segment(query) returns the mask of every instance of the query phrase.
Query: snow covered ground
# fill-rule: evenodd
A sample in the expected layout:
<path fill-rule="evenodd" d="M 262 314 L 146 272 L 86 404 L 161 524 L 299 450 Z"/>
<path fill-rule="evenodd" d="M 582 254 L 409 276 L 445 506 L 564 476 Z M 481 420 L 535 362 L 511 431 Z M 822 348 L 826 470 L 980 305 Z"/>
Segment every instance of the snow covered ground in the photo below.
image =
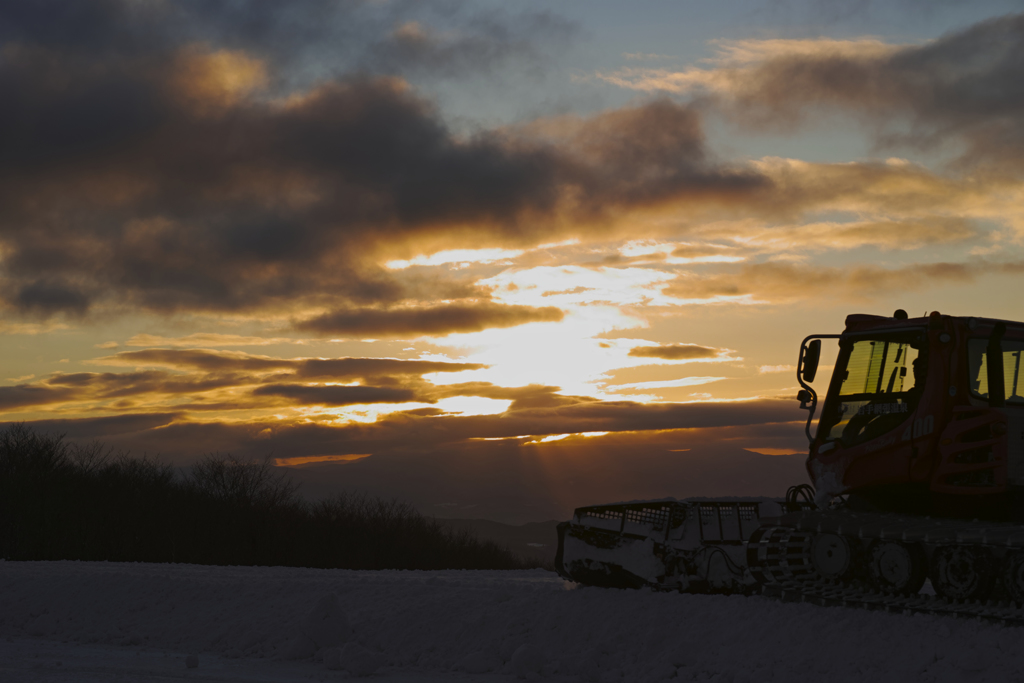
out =
<path fill-rule="evenodd" d="M 1024 681 L 1024 629 L 928 616 L 906 616 L 774 602 L 760 597 L 699 596 L 573 587 L 549 572 L 396 572 L 60 562 L 0 562 L 0 681 L 78 682 L 119 681 L 334 681 L 362 674 L 385 683 L 475 681 L 622 681 L 707 680 L 735 683 L 770 681 Z"/>

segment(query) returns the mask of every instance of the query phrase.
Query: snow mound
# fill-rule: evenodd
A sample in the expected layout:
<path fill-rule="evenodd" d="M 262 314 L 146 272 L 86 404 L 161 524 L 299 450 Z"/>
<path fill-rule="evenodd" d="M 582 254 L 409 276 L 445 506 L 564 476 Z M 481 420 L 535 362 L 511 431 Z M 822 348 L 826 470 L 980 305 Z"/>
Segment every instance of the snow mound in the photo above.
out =
<path fill-rule="evenodd" d="M 513 654 L 511 660 L 511 669 L 519 678 L 526 678 L 532 675 L 536 676 L 541 673 L 544 665 L 544 656 L 540 649 L 528 643 L 520 646 Z"/>
<path fill-rule="evenodd" d="M 384 663 L 383 658 L 377 653 L 371 651 L 355 642 L 350 642 L 340 649 L 338 658 L 340 667 L 356 677 L 363 677 L 373 675 Z"/>
<path fill-rule="evenodd" d="M 342 608 L 336 595 L 332 593 L 324 596 L 317 602 L 315 606 L 306 616 L 302 625 L 302 632 L 312 643 L 316 649 L 328 648 L 337 646 L 348 640 L 351 635 L 351 628 L 347 617 Z"/>
<path fill-rule="evenodd" d="M 499 665 L 493 658 L 488 656 L 481 652 L 473 652 L 468 655 L 458 662 L 456 666 L 458 670 L 473 674 L 481 674 L 490 672 L 496 669 Z"/>

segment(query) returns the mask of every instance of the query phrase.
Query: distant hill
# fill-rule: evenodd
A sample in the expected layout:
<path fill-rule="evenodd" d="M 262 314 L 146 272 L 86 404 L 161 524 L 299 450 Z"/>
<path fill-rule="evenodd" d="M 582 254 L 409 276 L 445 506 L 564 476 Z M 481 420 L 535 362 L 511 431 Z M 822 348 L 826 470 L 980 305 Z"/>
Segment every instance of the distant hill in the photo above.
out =
<path fill-rule="evenodd" d="M 489 520 L 475 519 L 446 519 L 438 521 L 456 531 L 467 531 L 474 534 L 482 540 L 494 542 L 507 548 L 523 558 L 536 560 L 548 565 L 553 564 L 557 547 L 557 534 L 556 527 L 559 521 L 555 520 L 529 523 L 521 525 L 510 525 Z"/>
<path fill-rule="evenodd" d="M 511 443 L 496 449 L 492 441 L 487 449 L 457 448 L 442 452 L 376 455 L 343 464 L 321 464 L 287 468 L 301 486 L 300 494 L 316 499 L 341 490 L 361 490 L 379 496 L 407 501 L 428 517 L 456 519 L 487 519 L 513 525 L 570 518 L 574 508 L 585 505 L 651 498 L 703 496 L 782 496 L 790 485 L 807 482 L 804 455 L 762 455 L 728 444 L 703 445 L 684 452 L 668 448 L 630 449 L 614 443 L 603 445 L 595 438 L 593 442 L 556 449 L 557 443 L 543 449 Z"/>

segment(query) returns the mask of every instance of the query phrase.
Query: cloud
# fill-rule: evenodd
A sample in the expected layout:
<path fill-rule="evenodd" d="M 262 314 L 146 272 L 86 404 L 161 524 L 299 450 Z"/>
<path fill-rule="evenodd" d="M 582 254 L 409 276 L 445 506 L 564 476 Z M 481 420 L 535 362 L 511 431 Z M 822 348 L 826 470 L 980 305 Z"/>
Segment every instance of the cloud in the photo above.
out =
<path fill-rule="evenodd" d="M 340 358 L 338 359 L 304 359 L 298 364 L 297 373 L 301 377 L 314 378 L 330 377 L 335 378 L 370 378 L 379 376 L 410 375 L 421 376 L 429 373 L 460 372 L 485 368 L 484 364 L 383 358 Z"/>
<path fill-rule="evenodd" d="M 656 358 L 668 360 L 690 360 L 714 358 L 728 352 L 720 349 L 692 344 L 678 343 L 680 344 L 662 344 L 654 346 L 638 346 L 631 349 L 628 355 L 632 357 L 651 358 Z"/>
<path fill-rule="evenodd" d="M 607 391 L 621 391 L 625 390 L 636 391 L 646 391 L 654 389 L 676 388 L 697 386 L 720 381 L 730 378 L 724 377 L 705 376 L 701 377 L 688 377 L 674 380 L 638 382 L 607 386 Z"/>
<path fill-rule="evenodd" d="M 61 403 L 71 400 L 74 396 L 74 392 L 66 387 L 28 386 L 22 385 L 0 387 L 0 410 L 9 411 L 25 408 L 24 407 Z"/>
<path fill-rule="evenodd" d="M 1019 122 L 1024 111 L 1024 89 L 1020 62 L 1024 56 L 1024 14 L 1012 14 L 987 20 L 918 45 L 890 45 L 874 40 L 838 41 L 829 39 L 745 41 L 720 43 L 721 54 L 709 69 L 695 68 L 679 71 L 628 68 L 599 77 L 621 86 L 639 90 L 707 94 L 717 99 L 736 120 L 750 126 L 792 130 L 827 108 L 860 114 L 872 122 L 882 143 L 905 143 L 921 149 L 943 148 L 952 140 L 963 144 L 959 160 L 966 164 L 986 163 L 1020 172 L 1024 138 Z"/>
<path fill-rule="evenodd" d="M 109 409 L 120 410 L 141 407 L 136 403 L 124 403 L 125 399 L 147 395 L 157 400 L 188 395 L 198 398 L 204 394 L 214 395 L 220 390 L 229 389 L 247 382 L 246 378 L 230 375 L 189 376 L 159 371 L 120 373 L 55 373 L 34 383 L 0 387 L 0 412 L 20 412 L 27 408 L 74 407 L 78 410 L 91 411 L 104 402 Z"/>
<path fill-rule="evenodd" d="M 168 425 L 182 417 L 181 413 L 165 413 L 127 414 L 105 417 L 96 417 L 69 419 L 55 419 L 34 421 L 27 425 L 40 433 L 59 434 L 66 435 L 70 440 L 92 441 L 140 436 L 144 438 L 156 436 L 154 430 Z M 147 452 L 155 453 L 160 451 L 151 449 Z M 4 427 L 8 426 L 12 423 L 5 423 Z"/>
<path fill-rule="evenodd" d="M 792 365 L 763 365 L 758 368 L 759 373 L 764 374 L 776 373 L 795 372 L 796 368 Z"/>
<path fill-rule="evenodd" d="M 368 311 L 334 316 L 344 324 L 395 326 L 407 334 L 408 324 L 384 319 L 415 320 L 416 333 L 431 333 L 432 320 L 462 315 L 461 327 L 535 317 L 514 310 L 470 312 L 474 301 L 459 301 L 434 313 L 386 315 L 373 310 L 421 306 L 441 309 L 454 298 L 474 298 L 471 286 L 453 298 L 451 283 L 426 284 L 379 266 L 388 256 L 413 253 L 420 245 L 520 247 L 607 228 L 622 214 L 672 204 L 720 204 L 765 182 L 756 171 L 721 166 L 708 156 L 697 112 L 666 100 L 561 122 L 457 135 L 433 105 L 396 77 L 340 73 L 311 85 L 277 93 L 282 56 L 247 39 L 233 42 L 222 25 L 207 28 L 224 42 L 180 39 L 203 31 L 187 22 L 225 20 L 189 4 L 167 25 L 180 33 L 149 37 L 161 28 L 145 8 L 137 16 L 115 1 L 89 14 L 59 13 L 57 23 L 79 16 L 85 28 L 110 37 L 108 42 L 83 38 L 63 45 L 68 32 L 24 11 L 8 32 L 0 67 L 0 95 L 13 105 L 0 109 L 0 128 L 6 135 L 0 154 L 0 244 L 4 252 L 0 297 L 12 311 L 28 316 L 85 315 L 142 309 L 163 314 L 185 311 L 259 311 L 279 318 L 296 311 Z M 251 21 L 241 22 L 239 32 L 270 36 Z M 318 326 L 336 327 L 327 316 Z"/>
<path fill-rule="evenodd" d="M 93 360 L 96 364 L 136 367 L 165 367 L 177 369 L 195 369 L 211 372 L 261 372 L 288 371 L 307 378 L 355 379 L 397 375 L 419 375 L 438 372 L 458 372 L 485 368 L 482 364 L 383 358 L 308 358 L 286 359 L 235 352 L 197 349 L 148 349 L 139 351 L 127 351 Z"/>
<path fill-rule="evenodd" d="M 271 338 L 214 333 L 194 333 L 183 337 L 171 338 L 156 335 L 144 334 L 133 335 L 124 345 L 131 347 L 212 347 L 235 346 L 261 346 L 283 344 L 304 344 L 305 340 L 289 338 L 275 337 Z M 119 345 L 115 342 L 109 342 L 105 345 L 97 345 L 96 348 L 115 348 Z"/>
<path fill-rule="evenodd" d="M 976 221 L 969 218 L 956 216 L 931 216 L 926 218 L 892 219 L 840 222 L 819 222 L 800 225 L 785 225 L 745 231 L 744 240 L 748 245 L 755 245 L 761 249 L 798 250 L 805 254 L 809 251 L 844 250 L 873 246 L 883 250 L 912 250 L 933 245 L 955 244 L 985 239 L 986 231 Z"/>
<path fill-rule="evenodd" d="M 433 73 L 438 76 L 464 76 L 523 60 L 532 65 L 546 52 L 559 49 L 576 36 L 578 27 L 564 19 L 545 12 L 519 12 L 482 11 L 471 3 L 447 0 L 427 0 L 415 3 L 339 2 L 332 0 L 305 0 L 299 3 L 210 2 L 203 0 L 182 0 L 172 3 L 139 3 L 128 0 L 84 0 L 70 5 L 50 0 L 3 8 L 0 41 L 31 43 L 77 55 L 137 56 L 168 51 L 181 44 L 212 43 L 257 54 L 262 58 L 286 63 L 302 83 L 317 78 L 313 68 L 327 63 L 366 73 L 409 71 Z M 433 23 L 444 24 L 447 30 L 437 32 L 426 27 Z"/>
<path fill-rule="evenodd" d="M 794 401 L 770 400 L 676 404 L 643 404 L 627 401 L 600 402 L 584 399 L 557 406 L 513 409 L 498 415 L 460 416 L 425 414 L 421 411 L 391 413 L 370 424 L 351 423 L 339 425 L 329 420 L 302 418 L 279 420 L 256 419 L 245 421 L 192 420 L 179 412 L 155 411 L 153 415 L 122 415 L 120 421 L 90 418 L 75 420 L 37 420 L 32 424 L 39 430 L 60 430 L 77 439 L 82 432 L 90 439 L 101 438 L 118 447 L 129 447 L 136 452 L 159 452 L 179 462 L 198 457 L 197 443 L 202 452 L 219 451 L 245 455 L 265 455 L 272 451 L 279 457 L 290 457 L 345 453 L 420 452 L 482 438 L 505 438 L 589 432 L 619 432 L 625 434 L 655 430 L 706 430 L 722 427 L 738 428 L 789 422 L 789 431 L 799 435 L 799 426 L 793 426 Z"/>
<path fill-rule="evenodd" d="M 452 132 L 434 105 L 397 77 L 340 74 L 280 93 L 279 71 L 290 68 L 281 48 L 261 50 L 252 36 L 272 37 L 273 29 L 254 20 L 240 24 L 238 39 L 219 22 L 226 16 L 188 4 L 166 26 L 115 3 L 69 14 L 106 40 L 74 39 L 27 10 L 9 24 L 0 68 L 0 94 L 16 105 L 0 109 L 0 125 L 11 141 L 0 148 L 0 298 L 12 314 L 29 317 L 123 315 L 132 311 L 253 313 L 321 335 L 368 337 L 447 334 L 561 319 L 558 308 L 501 306 L 470 281 L 437 280 L 380 264 L 457 248 L 517 250 L 563 238 L 611 239 L 647 216 L 658 219 L 666 210 L 685 217 L 683 229 L 714 230 L 715 221 L 765 247 L 847 248 L 867 242 L 898 250 L 981 239 L 983 218 L 1024 225 L 1011 193 L 992 204 L 1002 186 L 941 177 L 907 163 L 818 164 L 771 158 L 739 165 L 722 164 L 707 150 L 699 109 L 662 98 L 585 117 L 563 116 L 463 135 Z M 827 59 L 875 65 L 956 40 L 975 41 L 1013 22 L 1008 18 L 923 46 L 886 46 L 873 42 L 762 41 L 724 44 L 722 62 L 706 73 L 751 73 L 790 61 Z M 441 40 L 424 21 L 397 31 L 407 39 Z M 853 223 L 805 222 L 807 215 L 842 211 L 857 215 Z M 294 14 L 260 9 L 272 20 L 293 20 L 316 32 L 304 9 Z M 703 249 L 664 257 L 713 260 L 739 257 Z M 199 345 L 199 339 L 166 344 Z"/>
<path fill-rule="evenodd" d="M 572 41 L 578 33 L 578 27 L 570 21 L 547 12 L 531 12 L 515 15 L 495 13 L 474 15 L 454 30 L 440 31 L 416 20 L 405 21 L 369 45 L 362 64 L 374 71 L 389 73 L 425 74 L 450 78 L 482 74 L 492 75 L 496 67 L 513 61 L 529 68 L 535 68 L 543 62 L 543 47 L 549 52 Z"/>
<path fill-rule="evenodd" d="M 990 273 L 1014 275 L 1024 272 L 1024 263 L 990 263 L 978 261 L 966 263 L 944 263 L 914 264 L 891 268 L 868 265 L 858 265 L 847 267 L 827 267 L 781 262 L 768 262 L 744 265 L 736 272 L 726 272 L 709 275 L 684 274 L 665 288 L 664 293 L 684 300 L 746 297 L 753 301 L 773 303 L 818 297 L 822 291 L 828 291 L 832 297 L 853 301 L 861 301 L 898 291 L 914 291 L 948 283 L 972 283 L 981 275 Z"/>
<path fill-rule="evenodd" d="M 344 406 L 344 405 L 410 402 L 416 400 L 416 393 L 411 390 L 368 386 L 316 386 L 293 384 L 270 384 L 253 389 L 254 396 L 269 396 L 285 398 L 297 404 L 306 405 Z"/>
<path fill-rule="evenodd" d="M 703 259 L 722 257 L 731 257 L 733 251 L 734 253 L 736 248 L 728 245 L 708 244 L 699 244 L 687 243 L 676 247 L 671 251 L 670 256 L 680 259 L 686 259 L 695 261 L 699 261 Z"/>
<path fill-rule="evenodd" d="M 231 352 L 204 350 L 156 349 L 148 349 L 140 351 L 127 351 L 95 359 L 92 363 L 103 365 L 114 365 L 134 367 L 153 367 L 192 368 L 210 372 L 230 371 L 241 372 L 267 372 L 294 368 L 299 361 L 246 354 L 241 352 Z"/>
<path fill-rule="evenodd" d="M 477 396 L 525 400 L 556 389 L 535 387 L 507 390 L 483 382 L 456 384 L 436 387 L 422 377 L 427 374 L 485 369 L 481 364 L 383 358 L 309 358 L 287 359 L 233 352 L 192 349 L 148 349 L 123 352 L 92 361 L 99 364 L 130 367 L 134 370 L 118 372 L 53 373 L 34 382 L 0 387 L 0 412 L 14 413 L 76 410 L 77 414 L 111 411 L 161 412 L 176 411 L 222 413 L 306 405 L 342 406 L 414 402 L 435 403 L 442 399 L 459 396 Z M 35 378 L 28 376 L 13 381 L 24 382 Z M 348 386 L 321 383 L 347 382 Z"/>
<path fill-rule="evenodd" d="M 706 149 L 702 124 L 698 110 L 662 98 L 638 106 L 606 111 L 588 118 L 568 116 L 537 120 L 510 130 L 520 139 L 546 141 L 562 151 L 576 179 L 572 184 L 577 208 L 586 212 L 583 216 L 618 209 L 655 207 L 671 202 L 692 201 L 699 205 L 743 196 L 766 186 L 765 179 L 753 170 L 716 163 Z"/>
<path fill-rule="evenodd" d="M 715 40 L 710 43 L 717 48 L 717 57 L 706 61 L 714 68 L 689 67 L 683 70 L 660 68 L 627 67 L 611 72 L 599 72 L 596 78 L 621 87 L 653 93 L 663 92 L 680 93 L 728 93 L 737 89 L 746 78 L 753 78 L 749 73 L 768 60 L 784 58 L 812 58 L 825 54 L 838 58 L 862 60 L 889 56 L 900 48 L 873 39 L 851 40 L 819 39 L 804 40 L 796 39 L 769 39 L 763 40 L 725 41 Z"/>
<path fill-rule="evenodd" d="M 533 307 L 484 303 L 480 304 L 450 304 L 427 308 L 379 309 L 366 309 L 334 312 L 296 323 L 297 329 L 324 335 L 337 335 L 353 337 L 421 335 L 442 336 L 453 333 L 474 332 L 490 328 L 503 328 L 534 322 L 556 322 L 562 320 L 564 313 L 556 307 Z"/>
<path fill-rule="evenodd" d="M 750 164 L 770 180 L 770 184 L 737 206 L 737 217 L 752 224 L 742 225 L 734 232 L 728 223 L 724 228 L 729 236 L 745 238 L 747 231 L 768 238 L 774 228 L 767 229 L 757 219 L 782 227 L 779 236 L 790 235 L 799 246 L 810 246 L 819 236 L 827 245 L 832 239 L 839 248 L 846 248 L 858 233 L 884 248 L 956 242 L 979 228 L 974 221 L 986 220 L 1024 230 L 1024 214 L 1020 209 L 1021 185 L 1008 177 L 986 177 L 942 176 L 918 164 L 899 159 L 842 163 L 817 163 L 767 156 Z M 846 223 L 837 223 L 834 227 L 815 221 L 802 225 L 806 218 L 820 216 L 826 212 L 839 213 L 850 220 Z M 891 226 L 894 233 L 906 231 L 906 236 L 885 236 L 886 226 Z M 714 227 L 708 233 L 715 236 Z"/>

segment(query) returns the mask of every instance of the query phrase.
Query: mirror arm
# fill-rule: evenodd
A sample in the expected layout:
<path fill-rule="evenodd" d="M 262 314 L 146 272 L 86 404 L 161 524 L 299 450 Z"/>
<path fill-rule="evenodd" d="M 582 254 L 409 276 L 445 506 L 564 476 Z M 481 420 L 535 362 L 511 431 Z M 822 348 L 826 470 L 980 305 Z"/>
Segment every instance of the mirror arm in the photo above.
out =
<path fill-rule="evenodd" d="M 804 365 L 808 342 L 817 339 L 839 339 L 842 335 L 834 334 L 828 335 L 810 335 L 801 342 L 797 371 L 798 382 L 802 388 L 797 397 L 801 402 L 800 408 L 809 411 L 805 427 L 805 431 L 809 444 L 813 444 L 814 438 L 811 433 L 811 424 L 815 415 L 817 402 L 817 394 L 814 390 L 804 379 Z"/>

